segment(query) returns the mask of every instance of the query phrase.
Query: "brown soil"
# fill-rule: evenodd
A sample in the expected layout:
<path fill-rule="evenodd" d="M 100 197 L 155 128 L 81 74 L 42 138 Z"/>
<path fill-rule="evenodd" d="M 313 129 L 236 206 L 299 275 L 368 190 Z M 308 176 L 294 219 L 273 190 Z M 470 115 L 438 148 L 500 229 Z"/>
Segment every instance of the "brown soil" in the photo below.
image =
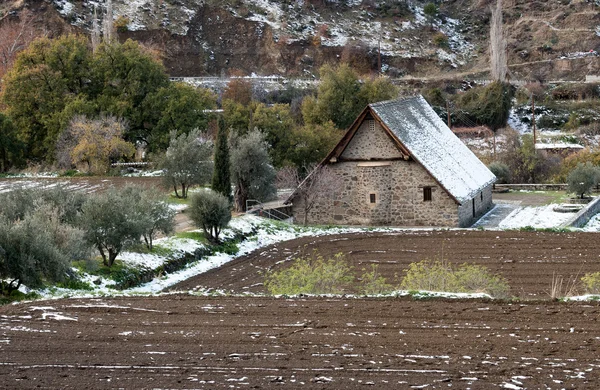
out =
<path fill-rule="evenodd" d="M 511 293 L 523 299 L 549 299 L 553 277 L 560 275 L 564 277 L 563 291 L 572 286 L 567 281 L 571 278 L 580 279 L 585 273 L 600 271 L 600 241 L 595 233 L 561 233 L 500 231 L 412 231 L 400 233 L 364 233 L 302 238 L 269 246 L 231 262 L 222 267 L 190 279 L 174 286 L 173 290 L 189 290 L 201 288 L 210 288 L 236 292 L 264 292 L 263 282 L 266 271 L 286 266 L 285 261 L 304 255 L 311 254 L 316 248 L 325 258 L 341 252 L 359 273 L 372 264 L 378 264 L 380 273 L 392 282 L 395 275 L 401 276 L 410 263 L 426 259 L 442 258 L 451 263 L 473 263 L 486 266 L 494 273 L 505 277 L 511 287 Z"/>
<path fill-rule="evenodd" d="M 598 340 L 600 307 L 596 304 L 529 303 L 497 303 L 482 301 L 415 301 L 407 299 L 295 299 L 200 297 L 169 295 L 149 298 L 79 299 L 30 303 L 0 308 L 0 376 L 3 388 L 95 388 L 186 388 L 209 389 L 234 388 L 322 388 L 338 389 L 373 388 L 454 388 L 489 389 L 511 384 L 517 388 L 596 388 L 599 380 Z"/>

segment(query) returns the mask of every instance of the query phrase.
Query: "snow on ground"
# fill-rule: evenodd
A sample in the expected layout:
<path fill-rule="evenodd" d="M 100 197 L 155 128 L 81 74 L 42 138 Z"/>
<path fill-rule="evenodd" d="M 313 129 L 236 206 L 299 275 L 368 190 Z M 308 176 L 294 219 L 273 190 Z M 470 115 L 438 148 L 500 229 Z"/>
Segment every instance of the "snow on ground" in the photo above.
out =
<path fill-rule="evenodd" d="M 517 229 L 526 227 L 541 228 L 552 228 L 559 227 L 573 217 L 573 213 L 561 213 L 553 211 L 554 204 L 535 207 L 519 207 L 509 214 L 498 226 L 501 229 Z"/>
<path fill-rule="evenodd" d="M 597 214 L 591 218 L 588 222 L 581 230 L 585 232 L 600 232 L 600 214 Z"/>

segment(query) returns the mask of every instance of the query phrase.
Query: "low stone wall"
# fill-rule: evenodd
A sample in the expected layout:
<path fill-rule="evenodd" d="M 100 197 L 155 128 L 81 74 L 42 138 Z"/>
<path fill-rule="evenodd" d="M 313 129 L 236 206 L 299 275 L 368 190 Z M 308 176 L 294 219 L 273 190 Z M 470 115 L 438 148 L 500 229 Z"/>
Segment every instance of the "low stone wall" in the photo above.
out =
<path fill-rule="evenodd" d="M 495 187 L 496 190 L 502 189 L 517 190 L 540 191 L 562 191 L 566 190 L 567 186 L 566 184 L 496 184 Z"/>
<path fill-rule="evenodd" d="M 566 191 L 567 187 L 567 184 L 561 184 L 545 183 L 547 184 L 541 183 L 543 184 L 495 184 L 495 191 L 505 189 L 519 191 L 517 190 L 538 191 Z M 600 193 L 600 185 L 595 186 L 591 192 Z"/>
<path fill-rule="evenodd" d="M 590 202 L 571 219 L 563 224 L 562 227 L 574 227 L 578 228 L 582 227 L 587 224 L 592 217 L 600 211 L 600 195 Z"/>

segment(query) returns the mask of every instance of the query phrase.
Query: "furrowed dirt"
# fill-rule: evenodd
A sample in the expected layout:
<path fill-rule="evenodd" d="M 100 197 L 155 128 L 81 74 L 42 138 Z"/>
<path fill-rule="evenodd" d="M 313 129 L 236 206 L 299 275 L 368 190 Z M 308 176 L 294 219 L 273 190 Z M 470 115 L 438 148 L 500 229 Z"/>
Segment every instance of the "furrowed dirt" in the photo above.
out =
<path fill-rule="evenodd" d="M 505 303 L 442 300 L 319 298 L 305 299 L 169 296 L 157 297 L 59 300 L 0 307 L 0 376 L 3 388 L 195 388 L 208 389 L 231 388 L 325 388 L 336 389 L 379 388 L 512 388 L 596 388 L 600 375 L 600 307 L 596 304 L 569 304 L 549 302 Z"/>
<path fill-rule="evenodd" d="M 301 238 L 269 246 L 233 261 L 220 268 L 208 272 L 174 286 L 172 290 L 190 290 L 204 288 L 220 289 L 239 293 L 246 292 L 265 293 L 263 284 L 265 272 L 287 266 L 291 259 L 311 254 L 315 249 L 326 258 L 340 252 L 344 254 L 359 275 L 373 264 L 379 265 L 379 271 L 390 283 L 398 285 L 403 273 L 410 263 L 428 259 L 443 259 L 451 264 L 472 263 L 487 266 L 492 273 L 505 277 L 511 288 L 511 294 L 522 299 L 549 299 L 553 278 L 563 277 L 562 293 L 567 293 L 572 287 L 571 280 L 578 280 L 586 273 L 600 271 L 600 241 L 597 233 L 566 233 L 499 231 L 409 231 L 401 233 L 364 233 Z M 577 284 L 571 292 L 584 293 Z"/>

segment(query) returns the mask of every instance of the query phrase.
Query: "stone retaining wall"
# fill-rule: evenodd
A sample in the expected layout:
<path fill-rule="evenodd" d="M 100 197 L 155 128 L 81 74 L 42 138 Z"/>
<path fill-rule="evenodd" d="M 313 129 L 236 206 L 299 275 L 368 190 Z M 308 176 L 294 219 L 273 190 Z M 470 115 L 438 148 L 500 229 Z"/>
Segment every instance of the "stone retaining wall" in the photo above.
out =
<path fill-rule="evenodd" d="M 571 219 L 563 224 L 561 227 L 574 227 L 579 228 L 585 226 L 593 216 L 600 212 L 600 195 L 590 202 Z"/>

